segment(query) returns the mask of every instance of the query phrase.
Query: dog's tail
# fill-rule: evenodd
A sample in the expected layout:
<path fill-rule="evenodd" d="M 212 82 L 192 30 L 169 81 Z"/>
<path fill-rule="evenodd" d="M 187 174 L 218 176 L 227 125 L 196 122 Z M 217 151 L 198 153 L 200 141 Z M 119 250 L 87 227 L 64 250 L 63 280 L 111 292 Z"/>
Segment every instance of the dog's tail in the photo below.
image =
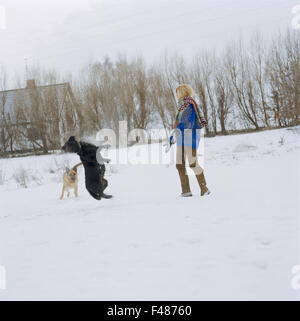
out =
<path fill-rule="evenodd" d="M 82 163 L 79 163 L 73 167 L 73 170 L 77 170 L 78 167 L 82 165 Z"/>

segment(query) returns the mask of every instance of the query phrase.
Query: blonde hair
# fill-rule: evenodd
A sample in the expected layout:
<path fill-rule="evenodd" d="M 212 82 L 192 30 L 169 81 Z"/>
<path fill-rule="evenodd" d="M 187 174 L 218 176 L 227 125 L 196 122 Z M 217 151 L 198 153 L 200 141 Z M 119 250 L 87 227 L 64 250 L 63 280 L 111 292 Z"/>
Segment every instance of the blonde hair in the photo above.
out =
<path fill-rule="evenodd" d="M 187 84 L 180 84 L 176 89 L 176 95 L 178 100 L 189 96 L 194 98 L 195 94 L 195 93 L 191 86 Z"/>

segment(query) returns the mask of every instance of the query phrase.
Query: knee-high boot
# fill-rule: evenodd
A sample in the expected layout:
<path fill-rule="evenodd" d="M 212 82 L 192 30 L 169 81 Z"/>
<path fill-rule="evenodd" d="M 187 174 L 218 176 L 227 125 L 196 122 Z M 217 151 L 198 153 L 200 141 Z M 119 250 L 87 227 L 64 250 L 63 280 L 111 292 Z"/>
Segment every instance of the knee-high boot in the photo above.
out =
<path fill-rule="evenodd" d="M 186 174 L 186 170 L 184 165 L 180 164 L 177 164 L 176 167 L 178 171 L 181 184 L 182 192 L 182 194 L 190 193 L 191 192 L 190 187 L 188 175 Z"/>
<path fill-rule="evenodd" d="M 209 189 L 207 187 L 206 180 L 204 174 L 204 172 L 200 173 L 202 174 L 196 175 L 196 177 L 198 182 L 201 190 L 201 196 L 208 195 L 211 193 Z"/>

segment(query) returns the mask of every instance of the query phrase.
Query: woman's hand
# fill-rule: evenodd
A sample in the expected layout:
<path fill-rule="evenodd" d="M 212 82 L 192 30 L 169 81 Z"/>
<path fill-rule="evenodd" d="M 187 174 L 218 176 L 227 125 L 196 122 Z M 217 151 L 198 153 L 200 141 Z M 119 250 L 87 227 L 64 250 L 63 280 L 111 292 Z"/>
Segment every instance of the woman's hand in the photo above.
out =
<path fill-rule="evenodd" d="M 173 144 L 175 144 L 178 136 L 179 136 L 180 132 L 180 130 L 176 128 L 171 131 L 169 141 L 163 145 L 165 147 L 165 151 L 167 154 L 170 150 Z"/>
<path fill-rule="evenodd" d="M 171 142 L 169 142 L 171 141 L 167 142 L 164 144 L 163 145 L 165 148 L 165 153 L 168 153 L 170 150 L 172 146 Z"/>

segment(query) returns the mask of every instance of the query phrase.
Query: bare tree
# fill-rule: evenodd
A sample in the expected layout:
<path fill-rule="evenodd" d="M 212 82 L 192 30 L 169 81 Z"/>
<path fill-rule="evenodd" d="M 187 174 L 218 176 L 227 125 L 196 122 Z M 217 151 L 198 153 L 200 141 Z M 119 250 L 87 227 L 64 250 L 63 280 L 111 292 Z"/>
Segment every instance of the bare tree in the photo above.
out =
<path fill-rule="evenodd" d="M 274 117 L 278 126 L 289 126 L 298 124 L 300 109 L 300 99 L 299 95 L 300 81 L 300 37 L 298 32 L 293 32 L 287 31 L 285 35 L 278 34 L 272 43 L 268 63 L 268 73 L 270 81 L 271 93 L 271 103 L 274 113 Z"/>
<path fill-rule="evenodd" d="M 120 56 L 116 63 L 116 72 L 115 70 L 116 77 L 115 81 L 117 101 L 120 109 L 119 114 L 120 112 L 120 120 L 126 119 L 128 126 L 129 131 L 134 128 L 133 120 L 134 116 L 135 108 L 135 91 L 134 70 L 132 63 L 129 63 L 126 57 L 122 57 Z"/>
<path fill-rule="evenodd" d="M 191 70 L 192 80 L 193 85 L 200 100 L 200 103 L 204 113 L 204 115 L 208 122 L 206 129 L 208 135 L 213 132 L 215 135 L 217 132 L 217 104 L 214 85 L 215 85 L 214 76 L 215 69 L 217 68 L 217 61 L 214 52 L 204 52 L 199 54 L 194 57 L 192 66 Z"/>
<path fill-rule="evenodd" d="M 259 118 L 259 113 L 260 109 L 256 99 L 257 94 L 253 79 L 253 74 L 249 60 L 249 57 L 242 42 L 237 45 L 233 45 L 227 50 L 226 59 L 226 68 L 233 86 L 235 102 L 239 109 L 246 123 L 255 127 L 255 129 L 260 129 Z"/>
<path fill-rule="evenodd" d="M 254 34 L 254 35 L 250 42 L 250 49 L 249 47 L 250 54 L 250 58 L 249 56 L 251 66 L 251 70 L 253 73 L 253 86 L 256 87 L 257 95 L 255 98 L 258 100 L 259 107 L 260 107 L 263 120 L 265 126 L 270 128 L 270 114 L 269 110 L 270 110 L 268 98 L 269 96 L 268 89 L 269 91 L 268 84 L 268 79 L 266 67 L 267 62 L 266 51 L 263 38 L 260 34 Z"/>
<path fill-rule="evenodd" d="M 134 123 L 134 127 L 137 128 L 146 129 L 150 121 L 151 110 L 150 108 L 148 91 L 149 83 L 145 62 L 144 62 L 143 58 L 139 57 L 134 63 L 134 82 L 136 98 L 135 111 L 133 114 Z"/>
<path fill-rule="evenodd" d="M 215 73 L 214 77 L 215 79 L 215 83 L 214 87 L 217 104 L 217 114 L 221 129 L 221 133 L 225 135 L 227 132 L 226 124 L 228 116 L 232 108 L 233 102 L 233 88 L 223 63 L 223 60 L 218 60 L 218 62 Z"/>
<path fill-rule="evenodd" d="M 6 117 L 7 117 L 5 109 L 7 98 L 8 93 L 6 92 L 7 86 L 7 74 L 5 69 L 4 66 L 0 66 L 0 92 L 1 90 L 0 99 L 0 124 L 1 128 L 0 139 L 0 151 L 5 152 L 8 146 L 7 146 L 9 138 L 8 137 L 7 127 L 8 125 Z"/>
<path fill-rule="evenodd" d="M 151 101 L 152 110 L 157 113 L 162 123 L 162 124 L 166 131 L 172 128 L 175 121 L 175 105 L 173 92 L 169 90 L 168 84 L 166 80 L 162 71 L 159 66 L 153 66 L 149 73 L 149 97 Z"/>
<path fill-rule="evenodd" d="M 199 98 L 202 110 L 206 119 L 209 120 L 208 96 L 207 94 L 205 81 L 204 77 L 204 73 L 202 71 L 201 60 L 200 55 L 199 55 L 194 58 L 191 71 L 191 82 L 195 90 L 197 95 Z M 206 129 L 207 134 L 210 134 L 211 130 L 211 127 L 209 121 L 206 127 Z"/>

